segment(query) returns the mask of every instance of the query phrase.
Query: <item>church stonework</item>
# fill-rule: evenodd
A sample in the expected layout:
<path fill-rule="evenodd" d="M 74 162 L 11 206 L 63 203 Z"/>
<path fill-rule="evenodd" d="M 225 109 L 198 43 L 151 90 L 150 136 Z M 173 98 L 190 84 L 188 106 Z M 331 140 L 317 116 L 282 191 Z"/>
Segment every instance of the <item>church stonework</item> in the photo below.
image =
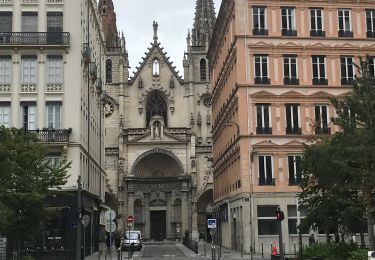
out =
<path fill-rule="evenodd" d="M 118 36 L 112 41 L 114 46 L 107 46 L 106 91 L 106 103 L 104 109 L 106 116 L 106 162 L 107 180 L 118 199 L 118 227 L 124 233 L 127 229 L 126 220 L 129 215 L 134 216 L 134 224 L 131 230 L 140 230 L 145 240 L 157 240 L 181 238 L 187 229 L 194 240 L 207 235 L 207 218 L 211 217 L 212 211 L 210 206 L 213 201 L 213 195 L 211 125 L 211 110 L 209 76 L 206 55 L 215 20 L 214 8 L 212 0 L 197 0 L 196 15 L 192 34 L 188 33 L 187 42 L 187 51 L 183 59 L 184 78 L 180 77 L 158 39 L 159 26 L 157 22 L 153 23 L 153 41 L 132 77 L 129 77 L 129 64 L 125 47 L 125 38 Z"/>

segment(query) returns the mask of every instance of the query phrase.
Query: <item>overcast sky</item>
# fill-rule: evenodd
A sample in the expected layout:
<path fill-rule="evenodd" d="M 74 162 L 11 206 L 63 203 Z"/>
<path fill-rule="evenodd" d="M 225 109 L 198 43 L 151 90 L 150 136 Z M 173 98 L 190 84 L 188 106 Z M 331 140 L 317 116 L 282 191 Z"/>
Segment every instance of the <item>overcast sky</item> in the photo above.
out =
<path fill-rule="evenodd" d="M 196 0 L 113 0 L 114 5 L 117 18 L 117 27 L 120 32 L 123 31 L 125 35 L 127 44 L 127 48 L 129 55 L 130 67 L 130 75 L 133 75 L 135 68 L 141 60 L 153 40 L 153 29 L 152 24 L 154 20 L 159 23 L 158 33 L 159 41 L 166 52 L 173 64 L 179 72 L 180 76 L 183 76 L 182 62 L 184 51 L 186 51 L 186 38 L 188 29 L 192 29 L 195 10 Z M 215 4 L 215 12 L 218 13 L 221 2 L 221 0 L 214 0 Z"/>

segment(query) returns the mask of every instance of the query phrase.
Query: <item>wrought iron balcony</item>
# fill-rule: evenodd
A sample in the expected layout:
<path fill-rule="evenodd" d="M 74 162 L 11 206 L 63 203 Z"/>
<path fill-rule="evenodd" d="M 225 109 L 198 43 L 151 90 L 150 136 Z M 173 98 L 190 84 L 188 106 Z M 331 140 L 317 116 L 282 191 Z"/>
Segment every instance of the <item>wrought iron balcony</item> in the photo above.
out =
<path fill-rule="evenodd" d="M 266 29 L 254 28 L 253 31 L 253 35 L 268 35 L 268 30 Z"/>
<path fill-rule="evenodd" d="M 70 32 L 0 32 L 0 45 L 9 45 L 13 46 L 26 45 L 39 45 L 70 46 Z"/>
<path fill-rule="evenodd" d="M 289 186 L 296 186 L 300 184 L 301 182 L 301 180 L 297 178 L 298 179 L 290 178 L 289 179 Z"/>
<path fill-rule="evenodd" d="M 256 129 L 256 133 L 259 134 L 272 134 L 272 127 L 257 127 Z"/>
<path fill-rule="evenodd" d="M 327 126 L 322 128 L 320 127 L 316 127 L 315 130 L 315 134 L 326 134 L 330 135 L 331 133 L 331 129 Z"/>
<path fill-rule="evenodd" d="M 299 79 L 295 78 L 284 77 L 284 85 L 299 85 Z"/>
<path fill-rule="evenodd" d="M 259 178 L 259 185 L 262 186 L 274 186 L 275 184 L 275 178 L 269 178 L 263 179 L 265 178 Z"/>
<path fill-rule="evenodd" d="M 368 31 L 366 32 L 367 38 L 375 38 L 375 31 Z"/>
<path fill-rule="evenodd" d="M 282 36 L 297 36 L 297 30 L 289 29 L 282 29 Z"/>
<path fill-rule="evenodd" d="M 255 77 L 254 80 L 255 84 L 262 84 L 269 85 L 270 83 L 270 79 L 267 77 Z"/>
<path fill-rule="evenodd" d="M 287 127 L 286 130 L 286 134 L 290 134 L 301 135 L 302 133 L 301 128 L 297 127 Z"/>
<path fill-rule="evenodd" d="M 353 37 L 353 33 L 354 32 L 350 31 L 339 30 L 338 33 L 338 37 Z"/>
<path fill-rule="evenodd" d="M 341 81 L 341 85 L 353 85 L 354 78 L 342 78 Z"/>
<path fill-rule="evenodd" d="M 325 37 L 325 31 L 321 30 L 311 30 L 310 32 L 310 36 L 315 37 Z"/>
<path fill-rule="evenodd" d="M 312 82 L 314 86 L 315 85 L 328 85 L 328 80 L 324 78 L 313 78 Z"/>
<path fill-rule="evenodd" d="M 27 132 L 32 133 L 34 133 L 41 142 L 65 143 L 69 142 L 69 137 L 72 130 L 71 128 L 67 129 L 57 129 L 59 130 L 51 129 L 46 129 L 38 130 L 40 129 L 34 130 L 27 130 Z"/>

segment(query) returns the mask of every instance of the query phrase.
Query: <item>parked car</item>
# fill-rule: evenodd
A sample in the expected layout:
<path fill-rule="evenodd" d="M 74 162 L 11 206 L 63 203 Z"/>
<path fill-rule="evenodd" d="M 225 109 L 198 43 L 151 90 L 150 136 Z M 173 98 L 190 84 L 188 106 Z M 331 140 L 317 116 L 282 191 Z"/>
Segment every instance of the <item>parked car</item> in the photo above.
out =
<path fill-rule="evenodd" d="M 142 238 L 141 231 L 129 231 L 125 233 L 121 241 L 121 249 L 124 250 L 129 250 L 131 244 L 134 243 L 134 250 L 141 250 L 142 246 Z"/>

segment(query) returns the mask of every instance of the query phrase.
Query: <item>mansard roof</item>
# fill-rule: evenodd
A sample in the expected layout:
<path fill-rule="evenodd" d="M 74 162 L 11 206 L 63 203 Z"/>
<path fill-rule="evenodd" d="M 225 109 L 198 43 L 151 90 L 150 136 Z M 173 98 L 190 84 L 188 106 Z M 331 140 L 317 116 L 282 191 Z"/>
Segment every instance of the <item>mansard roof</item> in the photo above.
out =
<path fill-rule="evenodd" d="M 174 76 L 178 79 L 178 80 L 181 85 L 183 81 L 182 77 L 178 74 L 179 72 L 180 71 L 176 71 L 176 67 L 172 65 L 174 61 L 169 61 L 170 57 L 167 56 L 167 52 L 164 52 L 164 48 L 162 46 L 161 48 L 161 43 L 157 41 L 157 37 L 156 36 L 156 40 L 154 36 L 154 41 L 148 49 L 148 52 L 145 52 L 146 56 L 141 58 L 143 59 L 142 60 L 136 68 L 136 70 L 133 75 L 129 80 L 129 84 L 132 85 L 139 75 L 143 68 L 149 60 L 151 56 L 155 49 L 159 52 L 162 57 L 162 58 L 169 67 Z"/>

